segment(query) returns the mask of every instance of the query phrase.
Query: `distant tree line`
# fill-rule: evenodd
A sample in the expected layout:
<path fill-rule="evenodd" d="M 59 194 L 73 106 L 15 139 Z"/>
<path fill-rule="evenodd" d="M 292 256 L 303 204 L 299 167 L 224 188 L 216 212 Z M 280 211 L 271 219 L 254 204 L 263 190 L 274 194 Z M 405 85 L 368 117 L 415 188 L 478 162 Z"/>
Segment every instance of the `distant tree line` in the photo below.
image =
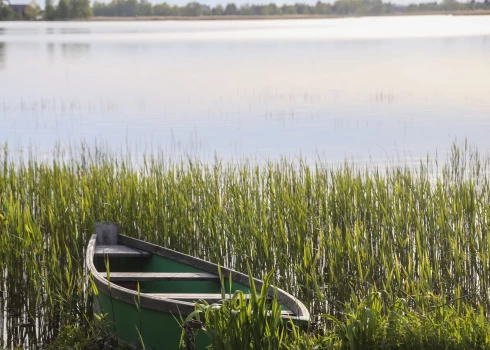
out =
<path fill-rule="evenodd" d="M 474 0 L 465 3 L 459 2 L 455 0 L 443 0 L 442 3 L 433 2 L 429 3 L 411 4 L 406 7 L 406 12 L 426 12 L 449 11 L 457 11 L 480 10 L 490 10 L 490 0 L 484 0 L 484 2 L 478 2 L 478 3 Z"/>
<path fill-rule="evenodd" d="M 26 7 L 12 6 L 5 1 L 0 0 L 0 20 L 35 20 L 39 19 L 50 20 L 63 20 L 88 18 L 93 16 L 90 0 L 59 0 L 55 6 L 52 0 L 46 0 L 44 11 L 42 11 L 37 3 L 33 0 Z M 18 10 L 22 7 L 22 11 Z"/>
<path fill-rule="evenodd" d="M 284 5 L 280 6 L 273 3 L 265 5 L 246 5 L 238 6 L 233 3 L 211 7 L 194 1 L 182 6 L 172 5 L 165 3 L 153 5 L 147 0 L 113 0 L 108 3 L 96 1 L 91 8 L 89 0 L 61 0 L 55 5 L 52 0 L 46 0 L 44 11 L 41 13 L 40 8 L 34 0 L 28 5 L 22 13 L 15 12 L 5 0 L 0 0 L 0 20 L 28 20 L 39 19 L 41 14 L 44 20 L 65 20 L 92 17 L 90 16 L 125 17 L 148 16 L 185 16 L 189 17 L 210 16 L 271 16 L 292 15 L 345 16 L 378 15 L 409 12 L 454 11 L 480 9 L 490 9 L 490 0 L 477 3 L 473 0 L 464 4 L 455 0 L 445 0 L 441 3 L 426 3 L 403 6 L 385 3 L 380 0 L 337 0 L 332 4 L 319 1 L 314 5 L 310 5 L 299 3 L 292 5 Z"/>
<path fill-rule="evenodd" d="M 444 11 L 451 11 L 481 9 L 490 9 L 490 0 L 480 3 L 471 2 L 461 3 L 455 0 L 445 0 L 439 4 L 435 2 L 417 5 L 402 6 L 389 3 L 384 3 L 380 0 L 337 0 L 332 4 L 319 1 L 314 5 L 310 5 L 299 3 L 292 5 L 284 5 L 280 6 L 273 3 L 265 5 L 243 5 L 239 7 L 233 3 L 211 7 L 194 1 L 183 6 L 172 5 L 165 3 L 152 5 L 146 0 L 113 0 L 109 3 L 95 2 L 93 6 L 93 15 L 98 16 L 212 16 L 270 16 L 293 15 L 336 15 L 340 16 L 357 15 L 381 15 L 390 13 Z"/>
<path fill-rule="evenodd" d="M 232 2 L 224 6 L 220 5 L 212 7 L 195 2 L 191 2 L 184 6 L 170 5 L 166 3 L 158 4 L 153 6 L 145 0 L 113 0 L 109 3 L 95 2 L 93 6 L 93 12 L 95 16 L 189 16 L 267 16 L 294 15 L 325 15 L 374 14 L 383 14 L 395 8 L 390 4 L 385 4 L 380 0 L 337 0 L 334 4 L 324 3 L 319 1 L 314 5 L 309 5 L 298 3 L 294 5 L 285 5 L 279 6 L 273 3 L 265 5 L 243 5 L 239 7 Z"/>
<path fill-rule="evenodd" d="M 93 12 L 90 4 L 90 0 L 59 0 L 57 5 L 54 5 L 52 0 L 46 0 L 45 11 L 44 9 L 43 18 L 46 20 L 60 20 L 77 19 L 81 19 L 88 18 L 93 16 Z"/>
<path fill-rule="evenodd" d="M 16 12 L 10 5 L 7 1 L 4 1 L 0 0 L 0 20 L 28 20 L 27 14 Z"/>

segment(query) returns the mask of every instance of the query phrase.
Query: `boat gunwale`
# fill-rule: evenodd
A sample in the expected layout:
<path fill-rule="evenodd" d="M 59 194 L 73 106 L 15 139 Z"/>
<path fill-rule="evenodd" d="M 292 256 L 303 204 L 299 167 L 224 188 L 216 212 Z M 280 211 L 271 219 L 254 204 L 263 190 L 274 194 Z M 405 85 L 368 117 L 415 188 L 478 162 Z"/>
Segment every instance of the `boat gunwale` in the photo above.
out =
<path fill-rule="evenodd" d="M 118 244 L 124 245 L 195 267 L 218 276 L 218 268 L 220 268 L 223 276 L 231 276 L 232 281 L 245 285 L 250 287 L 248 275 L 236 271 L 225 267 L 220 267 L 216 264 L 182 253 L 134 238 L 118 234 L 117 239 Z M 134 304 L 138 297 L 138 292 L 125 288 L 109 281 L 95 268 L 94 260 L 97 234 L 93 234 L 88 244 L 86 256 L 86 263 L 93 277 L 97 289 L 110 297 L 127 303 Z M 163 299 L 160 297 L 154 297 L 149 293 L 139 293 L 139 305 L 144 308 L 162 312 L 185 316 L 191 314 L 195 309 L 195 303 L 181 301 L 174 299 Z M 274 292 L 277 291 L 277 299 L 279 303 L 284 305 L 294 312 L 295 316 L 289 315 L 281 316 L 282 318 L 306 322 L 310 321 L 310 316 L 309 312 L 302 302 L 298 299 L 281 289 L 271 286 L 268 293 L 270 297 L 274 297 Z M 263 281 L 254 278 L 255 287 L 258 291 L 262 287 Z M 226 293 L 232 295 L 234 293 Z"/>

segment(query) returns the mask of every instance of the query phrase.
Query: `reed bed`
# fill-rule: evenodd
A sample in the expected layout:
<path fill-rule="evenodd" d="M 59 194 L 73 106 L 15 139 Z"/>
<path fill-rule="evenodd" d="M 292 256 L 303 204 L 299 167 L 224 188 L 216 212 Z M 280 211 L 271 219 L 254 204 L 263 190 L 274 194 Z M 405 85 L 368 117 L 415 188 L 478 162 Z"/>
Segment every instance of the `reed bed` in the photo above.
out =
<path fill-rule="evenodd" d="M 140 163 L 134 163 L 130 157 L 86 147 L 74 154 L 55 152 L 50 162 L 15 154 L 5 145 L 0 155 L 0 308 L 7 332 L 1 332 L 0 347 L 42 348 L 56 339 L 64 325 L 87 326 L 91 321 L 91 293 L 84 264 L 85 249 L 96 221 L 114 221 L 120 223 L 124 233 L 246 272 L 248 264 L 254 276 L 265 276 L 270 270 L 272 283 L 298 297 L 308 306 L 317 323 L 317 333 L 301 335 L 289 344 L 289 348 L 404 348 L 431 348 L 446 339 L 445 348 L 490 348 L 490 329 L 487 319 L 490 308 L 489 286 L 490 156 L 481 156 L 466 144 L 453 147 L 444 165 L 429 159 L 416 167 L 357 167 L 354 162 L 332 167 L 319 162 L 313 165 L 298 160 L 284 159 L 259 165 L 251 161 L 203 163 L 196 159 L 173 160 L 160 154 L 145 157 Z"/>

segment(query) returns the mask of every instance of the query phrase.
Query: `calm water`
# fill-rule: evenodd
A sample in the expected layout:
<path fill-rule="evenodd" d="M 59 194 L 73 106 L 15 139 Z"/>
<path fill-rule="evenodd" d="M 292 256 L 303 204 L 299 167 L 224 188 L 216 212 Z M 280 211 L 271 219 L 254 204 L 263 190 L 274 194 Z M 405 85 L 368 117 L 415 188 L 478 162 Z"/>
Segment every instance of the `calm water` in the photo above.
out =
<path fill-rule="evenodd" d="M 453 141 L 467 140 L 486 153 L 490 146 L 490 17 L 427 16 L 422 17 L 366 18 L 330 20 L 258 21 L 70 23 L 0 23 L 0 141 L 19 149 L 34 145 L 39 155 L 45 154 L 58 142 L 63 146 L 78 145 L 81 140 L 103 143 L 115 150 L 152 151 L 160 149 L 173 154 L 189 154 L 203 158 L 213 157 L 215 153 L 224 158 L 250 156 L 262 159 L 301 155 L 309 159 L 320 157 L 333 161 L 349 158 L 380 163 L 415 160 L 428 154 L 444 154 Z"/>

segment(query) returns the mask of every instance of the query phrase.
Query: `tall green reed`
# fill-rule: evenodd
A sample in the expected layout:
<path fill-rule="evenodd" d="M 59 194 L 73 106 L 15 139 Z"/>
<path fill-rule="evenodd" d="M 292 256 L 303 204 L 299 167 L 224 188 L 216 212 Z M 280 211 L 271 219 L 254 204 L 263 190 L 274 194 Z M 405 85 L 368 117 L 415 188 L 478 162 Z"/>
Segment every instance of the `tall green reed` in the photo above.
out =
<path fill-rule="evenodd" d="M 0 156 L 0 268 L 0 285 L 6 292 L 8 336 L 3 341 L 6 346 L 18 344 L 34 348 L 57 337 L 60 326 L 73 323 L 83 326 L 91 310 L 90 286 L 84 261 L 86 244 L 96 221 L 114 221 L 120 223 L 125 234 L 187 253 L 245 272 L 248 263 L 256 277 L 274 269 L 272 283 L 303 300 L 313 314 L 328 314 L 341 319 L 353 295 L 362 300 L 372 288 L 384 291 L 393 298 L 407 298 L 409 308 L 423 307 L 429 292 L 453 304 L 457 313 L 481 309 L 485 318 L 489 309 L 489 223 L 490 219 L 489 160 L 465 144 L 452 149 L 445 165 L 429 160 L 421 162 L 419 167 L 362 168 L 348 163 L 334 167 L 318 162 L 312 165 L 286 158 L 259 166 L 251 161 L 202 163 L 195 159 L 173 160 L 160 154 L 146 156 L 141 163 L 134 163 L 128 157 L 84 146 L 78 153 L 64 154 L 56 153 L 50 162 L 13 156 L 6 145 Z"/>

